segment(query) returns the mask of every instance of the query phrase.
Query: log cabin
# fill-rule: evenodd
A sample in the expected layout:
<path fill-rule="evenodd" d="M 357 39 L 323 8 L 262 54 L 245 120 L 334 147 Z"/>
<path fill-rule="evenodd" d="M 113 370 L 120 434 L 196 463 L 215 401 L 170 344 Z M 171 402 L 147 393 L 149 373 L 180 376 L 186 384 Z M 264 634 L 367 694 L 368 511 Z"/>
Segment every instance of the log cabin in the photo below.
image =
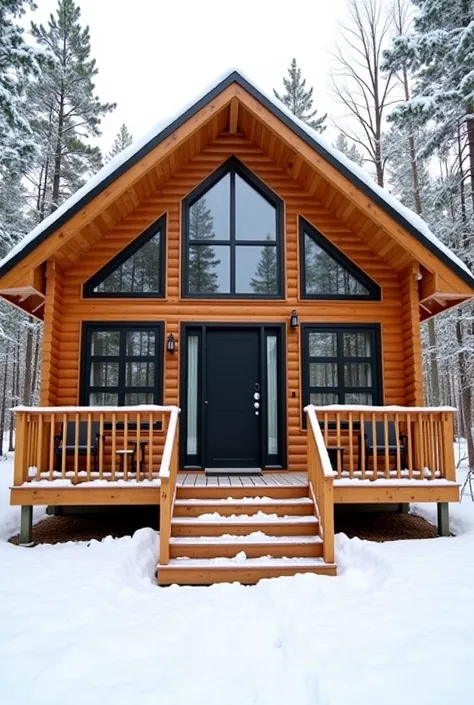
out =
<path fill-rule="evenodd" d="M 448 532 L 448 503 L 458 499 L 453 450 L 453 408 L 424 408 L 420 322 L 474 297 L 474 277 L 462 262 L 436 238 L 425 223 L 372 182 L 371 178 L 242 74 L 232 70 L 180 114 L 119 155 L 12 250 L 0 264 L 0 296 L 44 323 L 40 407 L 17 407 L 16 453 L 10 503 L 22 506 L 22 543 L 31 541 L 32 506 L 153 505 L 160 508 L 158 583 L 204 584 L 230 580 L 252 583 L 263 577 L 309 572 L 335 574 L 334 505 L 341 504 L 437 502 L 440 533 Z"/>

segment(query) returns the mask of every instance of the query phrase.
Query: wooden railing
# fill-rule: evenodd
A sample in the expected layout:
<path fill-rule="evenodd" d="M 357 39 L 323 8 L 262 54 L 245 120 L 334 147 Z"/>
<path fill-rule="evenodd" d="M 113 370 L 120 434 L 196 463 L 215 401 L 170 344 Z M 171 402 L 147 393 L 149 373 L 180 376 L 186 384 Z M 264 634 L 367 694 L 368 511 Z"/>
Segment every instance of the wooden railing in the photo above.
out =
<path fill-rule="evenodd" d="M 74 484 L 99 480 L 144 482 L 156 480 L 169 468 L 171 459 L 177 462 L 176 445 L 178 407 L 147 405 L 126 407 L 19 407 L 15 409 L 17 417 L 16 447 L 14 473 L 14 485 L 18 486 L 31 481 L 69 480 Z"/>
<path fill-rule="evenodd" d="M 449 407 L 423 408 L 404 407 L 344 406 L 331 405 L 323 407 L 307 406 L 308 417 L 314 412 L 323 438 L 324 444 L 328 450 L 337 479 L 388 480 L 432 480 L 443 479 L 454 481 L 455 475 L 453 418 L 455 410 Z"/>
<path fill-rule="evenodd" d="M 171 531 L 171 522 L 176 490 L 176 484 L 178 469 L 178 422 L 179 408 L 174 408 L 171 412 L 159 475 L 161 481 L 160 494 L 160 564 L 165 565 L 169 563 L 169 547 Z"/>
<path fill-rule="evenodd" d="M 311 495 L 315 505 L 320 525 L 320 532 L 323 543 L 323 557 L 326 563 L 334 563 L 334 474 L 328 453 L 316 415 L 314 407 L 309 406 L 305 408 L 308 424 L 307 444 L 308 466 L 308 481 Z"/>

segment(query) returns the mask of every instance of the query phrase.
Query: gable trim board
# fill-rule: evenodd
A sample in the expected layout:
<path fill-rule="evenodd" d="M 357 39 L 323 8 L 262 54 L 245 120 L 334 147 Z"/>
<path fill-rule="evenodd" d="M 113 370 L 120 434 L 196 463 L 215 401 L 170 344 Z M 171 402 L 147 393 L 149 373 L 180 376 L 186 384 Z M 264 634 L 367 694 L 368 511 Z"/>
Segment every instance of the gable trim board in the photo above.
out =
<path fill-rule="evenodd" d="M 355 172 L 358 168 L 354 164 L 354 169 L 350 168 L 332 152 L 311 135 L 308 130 L 297 118 L 286 112 L 284 106 L 280 107 L 237 71 L 232 71 L 208 92 L 150 139 L 134 153 L 94 185 L 90 187 L 97 179 L 93 179 L 85 186 L 86 192 L 82 197 L 73 196 L 71 205 L 67 207 L 67 201 L 61 209 L 61 214 L 51 222 L 35 236 L 26 237 L 23 245 L 19 243 L 15 249 L 0 262 L 0 279 L 36 248 L 124 174 L 205 107 L 210 105 L 228 88 L 235 84 L 243 89 L 328 163 L 332 166 L 360 191 L 367 196 L 407 232 L 442 262 L 469 287 L 474 290 L 474 275 L 441 243 L 432 240 L 405 217 L 392 203 L 397 203 L 376 184 L 359 177 Z M 236 97 L 230 96 L 225 105 Z"/>

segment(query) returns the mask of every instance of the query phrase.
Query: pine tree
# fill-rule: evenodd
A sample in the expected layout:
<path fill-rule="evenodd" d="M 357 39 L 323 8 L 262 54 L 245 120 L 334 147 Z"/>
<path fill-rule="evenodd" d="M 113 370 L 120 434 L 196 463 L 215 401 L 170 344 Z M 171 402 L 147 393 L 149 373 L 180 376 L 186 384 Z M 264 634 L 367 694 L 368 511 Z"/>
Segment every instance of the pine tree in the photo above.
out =
<path fill-rule="evenodd" d="M 319 110 L 312 110 L 313 104 L 313 87 L 306 89 L 306 79 L 302 79 L 301 70 L 297 65 L 296 59 L 294 57 L 288 70 L 288 78 L 283 76 L 283 82 L 286 93 L 280 95 L 274 88 L 274 95 L 290 109 L 293 114 L 318 132 L 323 132 L 326 128 L 325 121 L 328 115 L 326 114 L 321 117 L 315 118 Z"/>
<path fill-rule="evenodd" d="M 87 177 L 101 167 L 101 156 L 99 148 L 90 145 L 88 139 L 99 136 L 101 119 L 116 107 L 112 104 L 101 102 L 95 92 L 94 80 L 98 72 L 95 60 L 90 57 L 91 52 L 89 28 L 80 26 L 81 11 L 73 0 L 59 0 L 56 13 L 50 16 L 47 26 L 32 24 L 32 33 L 38 44 L 49 52 L 52 62 L 44 68 L 40 79 L 31 87 L 29 96 L 34 126 L 40 141 L 41 154 L 29 175 L 37 193 L 38 218 L 41 219 L 57 208 L 59 204 L 80 187 Z"/>
<path fill-rule="evenodd" d="M 432 133 L 432 140 L 426 147 L 426 153 L 432 153 L 440 147 L 456 141 L 459 125 L 463 126 L 469 161 L 469 176 L 471 187 L 471 200 L 474 208 L 474 7 L 468 0 L 412 0 L 419 12 L 414 18 L 412 31 L 394 39 L 391 49 L 385 52 L 385 65 L 387 69 L 399 71 L 405 68 L 411 73 L 414 84 L 413 96 L 395 110 L 391 117 L 393 121 L 404 124 L 415 121 L 422 125 L 436 123 L 436 129 Z"/>
<path fill-rule="evenodd" d="M 261 255 L 255 271 L 255 276 L 251 278 L 250 283 L 253 292 L 259 294 L 276 294 L 278 290 L 278 284 L 277 277 L 278 273 L 277 260 L 277 248 L 273 246 L 264 246 Z M 270 235 L 267 235 L 265 239 L 270 243 L 272 240 Z"/>
<path fill-rule="evenodd" d="M 219 287 L 218 274 L 214 271 L 221 261 L 215 257 L 214 247 L 203 244 L 198 245 L 190 246 L 189 251 L 188 276 L 188 288 L 190 292 L 199 293 L 212 293 L 218 291 Z M 207 206 L 205 196 L 192 205 L 189 215 L 189 227 L 190 239 L 204 241 L 214 239 L 214 221 L 210 210 Z"/>
<path fill-rule="evenodd" d="M 106 161 L 110 161 L 113 157 L 120 153 L 126 148 L 132 144 L 133 138 L 127 127 L 125 123 L 123 123 L 120 128 L 120 129 L 106 158 Z"/>
<path fill-rule="evenodd" d="M 34 0 L 0 0 L 0 170 L 21 169 L 34 152 L 35 146 L 30 126 L 22 110 L 22 104 L 24 97 L 25 82 L 29 74 L 39 71 L 39 57 L 37 51 L 25 42 L 23 28 L 18 24 L 18 20 L 25 12 L 27 8 L 35 9 Z"/>
<path fill-rule="evenodd" d="M 350 144 L 347 138 L 343 133 L 339 133 L 337 138 L 333 145 L 337 149 L 342 153 L 349 159 L 361 167 L 363 164 L 363 158 L 362 153 L 358 150 L 356 146 L 353 142 Z"/>

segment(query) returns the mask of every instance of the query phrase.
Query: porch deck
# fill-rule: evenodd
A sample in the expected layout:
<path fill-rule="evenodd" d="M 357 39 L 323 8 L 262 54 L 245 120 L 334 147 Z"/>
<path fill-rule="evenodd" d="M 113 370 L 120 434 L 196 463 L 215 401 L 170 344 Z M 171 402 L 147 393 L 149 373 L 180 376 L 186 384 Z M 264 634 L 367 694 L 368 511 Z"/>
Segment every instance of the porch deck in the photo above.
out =
<path fill-rule="evenodd" d="M 19 409 L 14 481 L 11 491 L 11 504 L 22 505 L 22 542 L 31 537 L 31 505 L 160 505 L 160 562 L 157 573 L 159 584 L 181 583 L 194 584 L 233 580 L 254 582 L 262 577 L 292 574 L 300 571 L 335 574 L 334 549 L 334 505 L 341 503 L 383 503 L 438 502 L 441 533 L 449 533 L 447 503 L 459 499 L 459 487 L 455 480 L 452 409 L 421 409 L 394 407 L 326 407 L 320 410 L 307 406 L 307 472 L 264 470 L 261 475 L 207 475 L 203 472 L 178 472 L 178 407 L 71 408 Z M 257 561 L 270 555 L 269 563 L 243 566 L 232 562 L 239 551 Z M 237 544 L 227 537 L 248 536 Z M 267 537 L 255 544 L 254 535 Z M 368 437 L 378 438 L 371 447 Z"/>

